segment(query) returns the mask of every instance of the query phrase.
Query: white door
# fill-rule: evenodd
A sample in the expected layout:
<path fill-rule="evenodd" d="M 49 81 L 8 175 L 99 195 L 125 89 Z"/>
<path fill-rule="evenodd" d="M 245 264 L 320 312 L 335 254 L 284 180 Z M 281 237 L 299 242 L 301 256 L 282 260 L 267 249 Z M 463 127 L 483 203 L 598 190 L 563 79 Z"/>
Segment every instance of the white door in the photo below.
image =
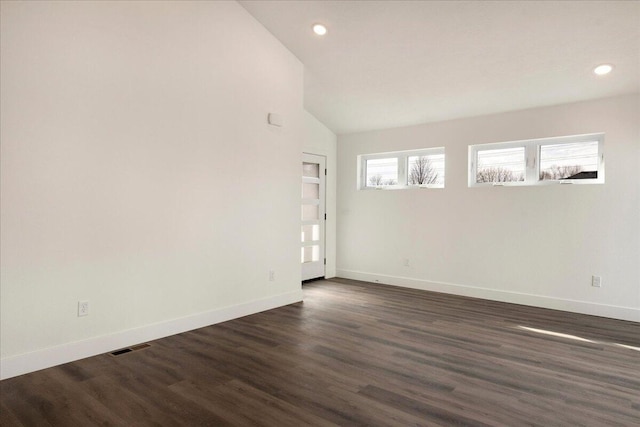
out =
<path fill-rule="evenodd" d="M 301 218 L 301 247 L 302 281 L 325 276 L 325 184 L 326 178 L 325 157 L 311 154 L 303 154 L 302 173 Z"/>

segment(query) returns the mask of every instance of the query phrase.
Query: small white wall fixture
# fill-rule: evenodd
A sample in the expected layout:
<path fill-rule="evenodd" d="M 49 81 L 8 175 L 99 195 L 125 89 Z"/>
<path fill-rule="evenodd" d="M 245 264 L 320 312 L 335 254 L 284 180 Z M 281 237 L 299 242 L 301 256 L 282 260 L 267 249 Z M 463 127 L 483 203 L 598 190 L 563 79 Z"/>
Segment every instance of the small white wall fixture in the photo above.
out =
<path fill-rule="evenodd" d="M 268 123 L 273 126 L 279 127 L 283 127 L 284 123 L 284 120 L 281 114 L 273 113 L 269 113 L 268 116 Z"/>

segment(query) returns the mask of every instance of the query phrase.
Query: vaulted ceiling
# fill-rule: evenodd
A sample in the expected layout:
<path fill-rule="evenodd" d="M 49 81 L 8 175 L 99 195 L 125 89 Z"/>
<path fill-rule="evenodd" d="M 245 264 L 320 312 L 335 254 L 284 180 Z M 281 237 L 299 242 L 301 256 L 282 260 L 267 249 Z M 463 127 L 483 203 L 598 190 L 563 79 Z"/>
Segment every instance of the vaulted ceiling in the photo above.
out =
<path fill-rule="evenodd" d="M 239 2 L 305 65 L 305 108 L 338 134 L 393 127 L 572 102 L 640 91 L 640 2 L 635 1 L 338 1 L 244 1 Z M 593 75 L 593 68 L 600 63 L 612 63 L 615 69 L 608 76 Z M 313 23 L 325 24 L 329 31 L 323 38 L 312 33 Z"/>

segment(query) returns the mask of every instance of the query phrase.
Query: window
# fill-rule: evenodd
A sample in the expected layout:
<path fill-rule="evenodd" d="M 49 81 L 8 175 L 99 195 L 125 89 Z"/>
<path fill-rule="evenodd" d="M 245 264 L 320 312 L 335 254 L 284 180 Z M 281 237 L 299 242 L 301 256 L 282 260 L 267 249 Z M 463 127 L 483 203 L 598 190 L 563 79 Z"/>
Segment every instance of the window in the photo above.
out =
<path fill-rule="evenodd" d="M 478 145 L 469 146 L 469 186 L 502 185 L 538 185 L 555 183 L 568 184 L 604 183 L 604 158 L 603 154 L 604 134 L 583 135 Z"/>
<path fill-rule="evenodd" d="M 524 181 L 526 168 L 525 155 L 525 147 L 512 147 L 499 149 L 477 150 L 477 156 L 476 183 L 510 182 L 515 182 Z"/>
<path fill-rule="evenodd" d="M 445 176 L 445 156 L 443 147 L 435 148 L 386 153 L 382 153 L 362 155 L 358 157 L 359 172 L 358 189 L 402 189 L 414 187 L 427 188 L 443 188 Z"/>
<path fill-rule="evenodd" d="M 366 182 L 367 186 L 375 187 L 397 185 L 398 183 L 398 158 L 383 158 L 381 159 L 370 159 L 366 161 Z"/>
<path fill-rule="evenodd" d="M 438 187 L 444 187 L 444 153 L 438 154 L 432 154 L 424 153 L 408 157 L 408 185 L 412 186 L 421 185 L 430 185 Z"/>
<path fill-rule="evenodd" d="M 598 177 L 598 151 L 599 145 L 598 141 L 589 141 L 573 143 L 540 145 L 540 169 L 539 180 L 589 179 Z"/>

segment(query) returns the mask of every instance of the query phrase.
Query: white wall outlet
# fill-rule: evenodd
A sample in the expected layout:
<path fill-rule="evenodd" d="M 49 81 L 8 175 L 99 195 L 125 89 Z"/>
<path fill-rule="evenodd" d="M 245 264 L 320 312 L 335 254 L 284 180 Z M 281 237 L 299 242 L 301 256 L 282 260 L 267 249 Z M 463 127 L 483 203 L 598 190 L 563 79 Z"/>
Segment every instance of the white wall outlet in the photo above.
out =
<path fill-rule="evenodd" d="M 269 270 L 269 281 L 275 281 L 275 271 L 273 270 Z"/>
<path fill-rule="evenodd" d="M 594 287 L 598 287 L 598 288 L 602 286 L 602 280 L 601 276 L 594 276 L 596 275 L 592 276 L 592 286 Z"/>
<path fill-rule="evenodd" d="M 89 301 L 79 301 L 78 304 L 78 317 L 88 316 L 89 312 Z"/>
<path fill-rule="evenodd" d="M 408 258 L 404 258 L 403 260 L 403 264 L 405 267 L 409 267 L 410 265 L 410 260 Z"/>

